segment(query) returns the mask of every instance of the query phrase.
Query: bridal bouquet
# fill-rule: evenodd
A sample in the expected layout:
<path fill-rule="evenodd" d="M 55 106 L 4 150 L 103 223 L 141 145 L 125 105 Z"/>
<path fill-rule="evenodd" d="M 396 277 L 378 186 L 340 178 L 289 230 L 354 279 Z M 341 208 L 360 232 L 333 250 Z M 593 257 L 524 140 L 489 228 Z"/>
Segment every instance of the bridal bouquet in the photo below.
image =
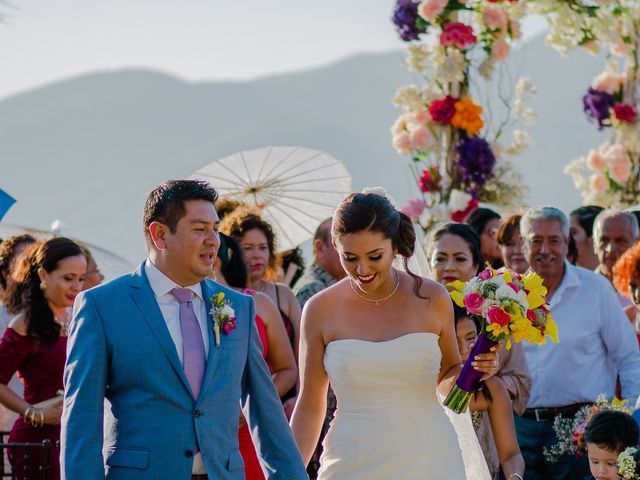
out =
<path fill-rule="evenodd" d="M 542 278 L 532 271 L 523 276 L 511 270 L 487 268 L 468 282 L 454 281 L 447 286 L 454 288 L 450 295 L 456 304 L 466 309 L 469 315 L 480 319 L 481 329 L 477 341 L 454 386 L 443 404 L 458 414 L 465 411 L 468 406 L 471 396 L 480 386 L 482 373 L 475 370 L 471 364 L 475 355 L 488 353 L 493 346 L 503 342 L 509 350 L 512 341 L 519 342 L 525 340 L 533 344 L 544 344 L 549 336 L 553 342 L 558 343 L 557 327 L 551 315 L 545 296 L 548 290 L 543 285 Z"/>
<path fill-rule="evenodd" d="M 580 456 L 587 455 L 587 448 L 584 436 L 586 427 L 590 420 L 598 413 L 605 410 L 615 410 L 624 412 L 631 415 L 633 411 L 626 400 L 614 399 L 611 402 L 607 401 L 604 395 L 600 395 L 594 404 L 585 406 L 578 411 L 575 416 L 566 418 L 561 416 L 557 416 L 554 421 L 554 430 L 559 442 L 550 447 L 544 447 L 543 454 L 548 461 L 555 462 L 562 456 L 568 454 Z"/>

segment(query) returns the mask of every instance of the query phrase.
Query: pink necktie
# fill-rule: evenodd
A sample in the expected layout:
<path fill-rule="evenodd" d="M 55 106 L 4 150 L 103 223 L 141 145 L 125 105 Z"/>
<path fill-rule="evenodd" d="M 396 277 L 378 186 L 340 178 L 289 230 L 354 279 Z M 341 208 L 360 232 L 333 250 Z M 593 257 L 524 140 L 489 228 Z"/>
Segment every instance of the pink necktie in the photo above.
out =
<path fill-rule="evenodd" d="M 179 302 L 179 314 L 183 345 L 183 367 L 191 388 L 193 395 L 197 399 L 200 392 L 205 369 L 205 353 L 203 340 L 200 326 L 194 311 L 192 302 L 195 294 L 192 290 L 183 288 L 174 288 L 171 292 Z"/>

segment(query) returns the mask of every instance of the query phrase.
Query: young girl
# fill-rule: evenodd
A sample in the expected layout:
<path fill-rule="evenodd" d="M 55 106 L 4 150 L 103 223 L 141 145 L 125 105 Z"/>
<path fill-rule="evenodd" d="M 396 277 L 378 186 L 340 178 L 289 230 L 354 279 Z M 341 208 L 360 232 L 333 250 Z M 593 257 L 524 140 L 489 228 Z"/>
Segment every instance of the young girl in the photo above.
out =
<path fill-rule="evenodd" d="M 485 381 L 482 389 L 472 399 L 470 405 L 474 426 L 478 434 L 484 431 L 488 434 L 492 434 L 498 454 L 501 469 L 508 480 L 519 480 L 523 478 L 525 464 L 517 442 L 512 412 L 511 400 L 503 382 L 499 377 L 495 376 Z M 476 319 L 470 317 L 464 309 L 455 306 L 454 310 L 456 333 L 460 354 L 463 361 L 468 358 L 478 337 L 479 325 Z M 492 468 L 490 473 L 494 479 L 499 478 L 499 468 Z M 481 424 L 488 419 L 490 425 L 490 429 L 479 430 Z"/>

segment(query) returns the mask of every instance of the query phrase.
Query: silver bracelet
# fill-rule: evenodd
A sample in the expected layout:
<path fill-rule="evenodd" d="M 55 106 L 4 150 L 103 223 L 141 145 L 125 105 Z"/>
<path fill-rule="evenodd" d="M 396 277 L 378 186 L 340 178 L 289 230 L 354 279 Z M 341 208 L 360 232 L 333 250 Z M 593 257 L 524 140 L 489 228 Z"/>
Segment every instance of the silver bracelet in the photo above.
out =
<path fill-rule="evenodd" d="M 514 478 L 518 480 L 523 480 L 523 478 L 520 474 L 516 473 L 513 473 L 509 475 L 508 480 L 512 480 L 510 479 Z"/>

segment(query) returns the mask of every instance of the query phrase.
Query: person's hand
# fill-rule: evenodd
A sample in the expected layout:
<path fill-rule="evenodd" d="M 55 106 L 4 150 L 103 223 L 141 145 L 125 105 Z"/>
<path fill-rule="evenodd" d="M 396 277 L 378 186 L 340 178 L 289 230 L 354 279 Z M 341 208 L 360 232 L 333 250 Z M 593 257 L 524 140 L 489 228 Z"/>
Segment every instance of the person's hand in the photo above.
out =
<path fill-rule="evenodd" d="M 296 397 L 292 397 L 284 402 L 283 406 L 285 415 L 288 420 L 290 420 L 296 403 L 297 398 Z"/>
<path fill-rule="evenodd" d="M 59 425 L 62 413 L 63 403 L 62 398 L 59 401 L 42 409 L 42 411 L 44 418 L 44 424 L 51 425 Z M 40 414 L 36 413 L 35 416 L 35 420 L 38 421 Z"/>
<path fill-rule="evenodd" d="M 499 370 L 499 363 L 497 351 L 498 347 L 494 345 L 491 349 L 489 353 L 476 355 L 472 361 L 472 365 L 474 369 L 480 372 L 485 373 L 480 380 L 485 380 L 495 375 Z"/>

